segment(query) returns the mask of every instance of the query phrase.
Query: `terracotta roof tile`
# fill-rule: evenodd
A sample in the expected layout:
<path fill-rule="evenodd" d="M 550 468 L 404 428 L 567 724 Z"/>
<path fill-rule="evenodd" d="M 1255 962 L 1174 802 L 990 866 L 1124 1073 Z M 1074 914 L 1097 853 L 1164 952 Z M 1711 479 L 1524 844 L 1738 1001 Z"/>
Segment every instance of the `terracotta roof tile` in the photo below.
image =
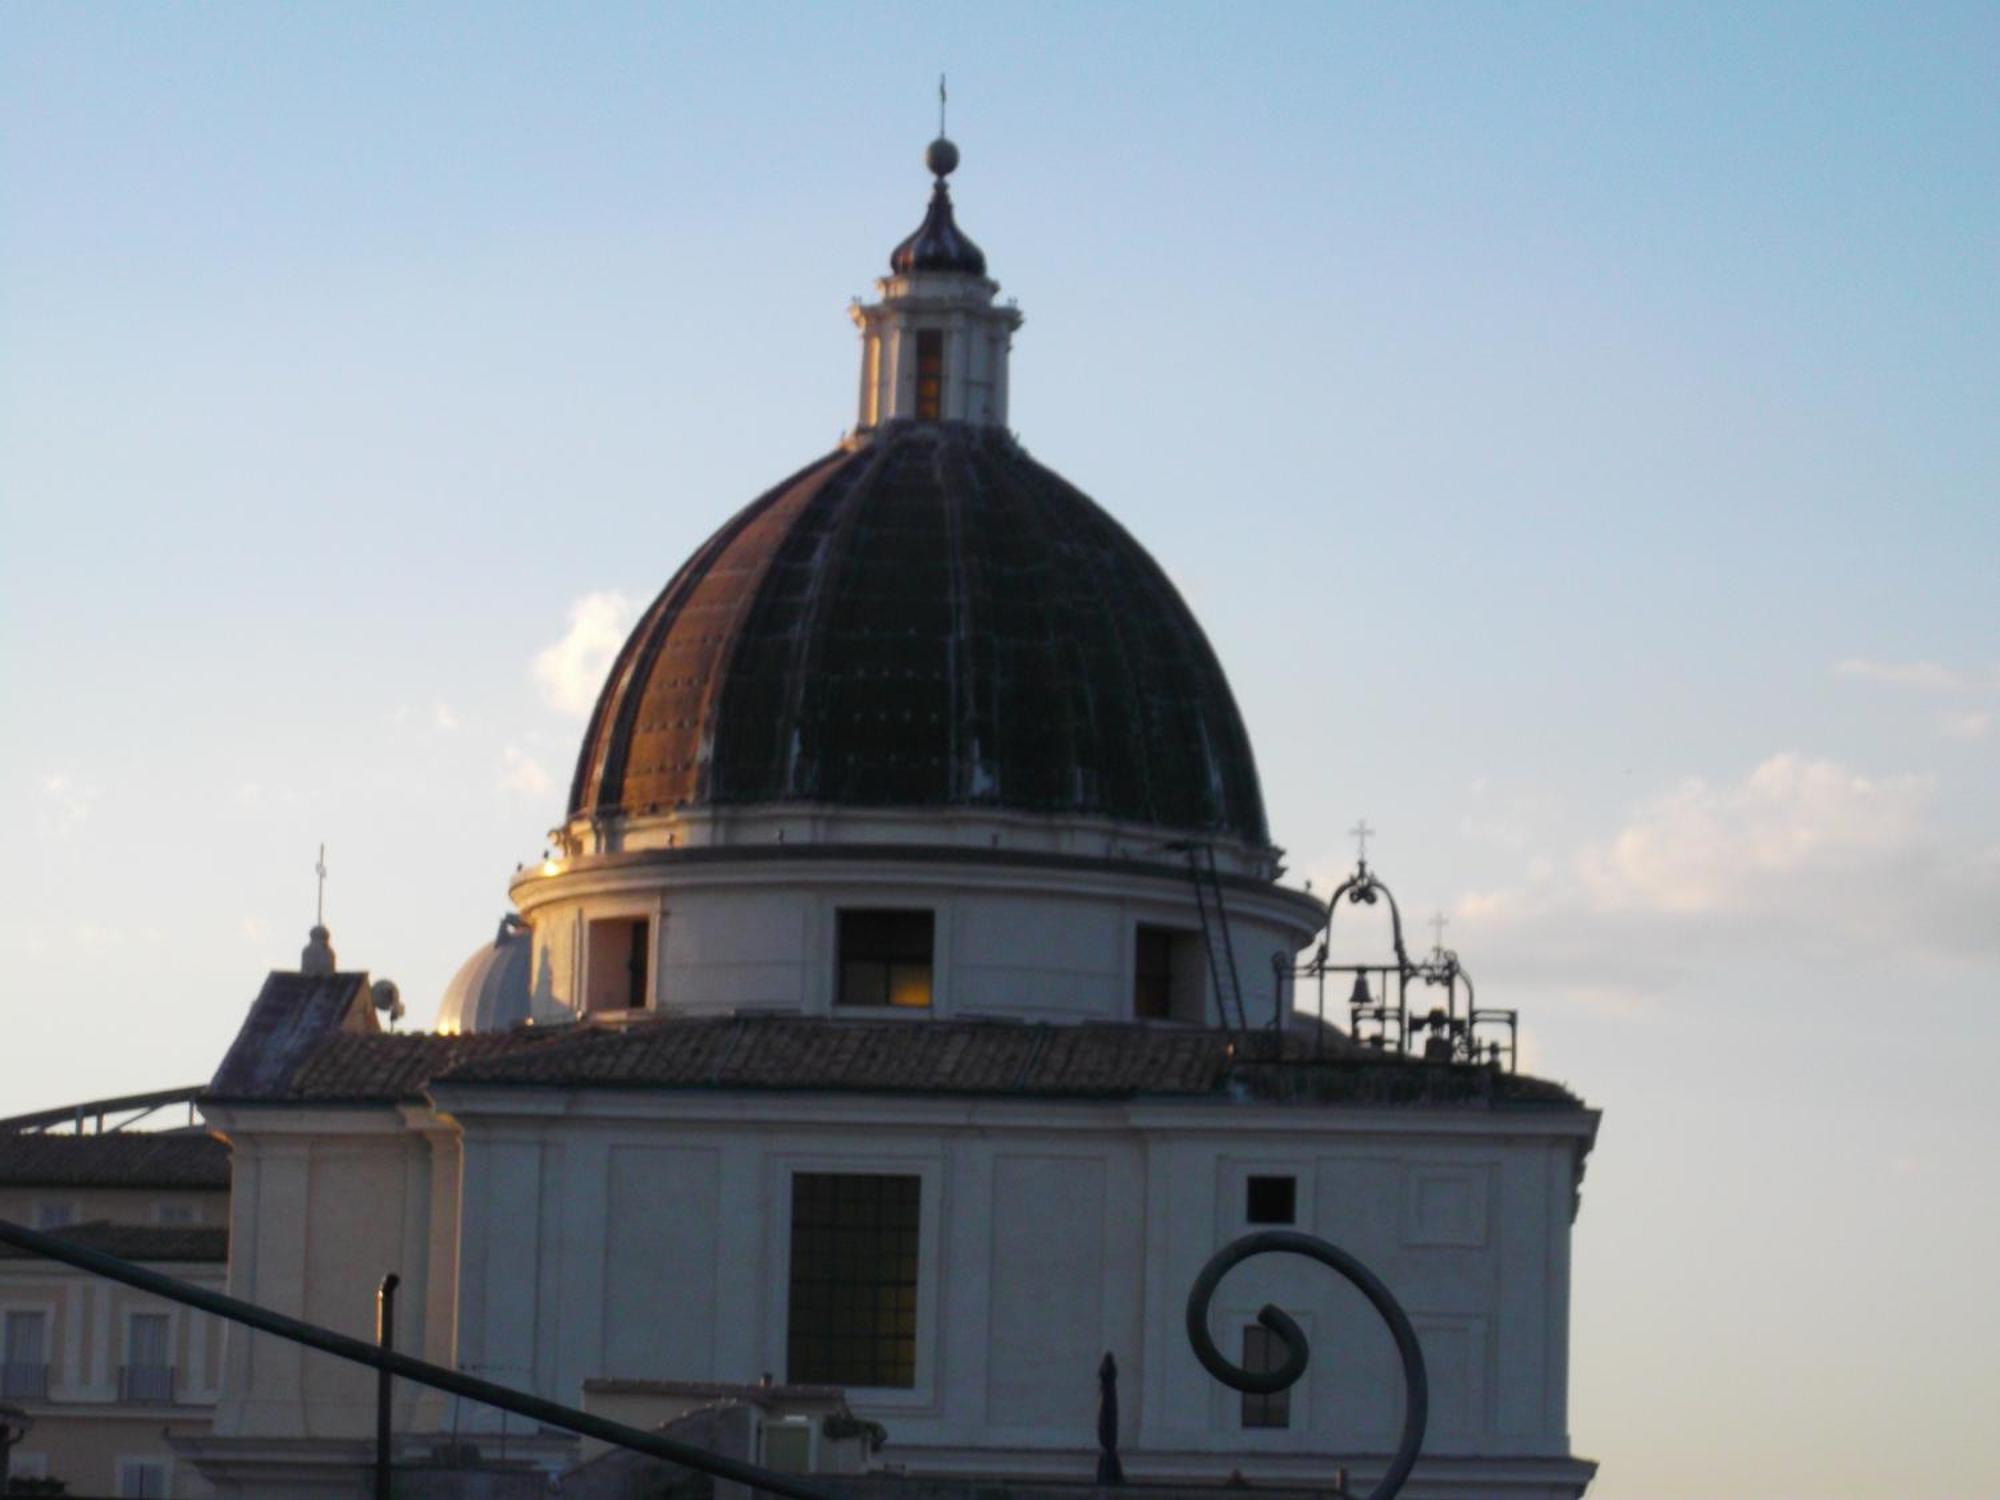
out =
<path fill-rule="evenodd" d="M 1127 1023 L 1069 1025 L 921 1018 L 898 1020 L 747 1015 L 659 1018 L 616 1030 L 593 1026 L 533 1027 L 464 1036 L 331 1031 L 282 1075 L 267 1071 L 260 1093 L 233 1097 L 272 1101 L 346 1103 L 415 1101 L 437 1084 L 575 1089 L 772 1090 L 1062 1098 L 1211 1097 L 1297 1103 L 1578 1103 L 1557 1086 L 1476 1067 L 1439 1067 L 1323 1043 L 1318 1055 L 1310 1039 Z"/>
<path fill-rule="evenodd" d="M 37 1186 L 226 1189 L 230 1184 L 229 1148 L 203 1131 L 132 1131 L 103 1134 L 0 1133 L 0 1182 L 10 1186 Z"/>
<path fill-rule="evenodd" d="M 591 1028 L 552 1034 L 546 1044 L 471 1057 L 434 1076 L 437 1083 L 579 1088 L 764 1089 L 1092 1098 L 1223 1096 L 1270 1102 L 1539 1104 L 1575 1107 L 1579 1101 L 1555 1084 L 1472 1066 L 1440 1066 L 1353 1051 L 1315 1054 L 1310 1038 L 1124 1024 L 1054 1025 L 967 1021 L 856 1021 L 780 1016 L 663 1019 L 616 1032 Z"/>
<path fill-rule="evenodd" d="M 93 1221 L 50 1231 L 51 1236 L 72 1244 L 134 1261 L 153 1262 L 201 1262 L 224 1263 L 227 1259 L 229 1229 L 220 1225 L 143 1225 Z M 29 1258 L 34 1253 L 8 1245 L 0 1245 L 0 1258 Z"/>
<path fill-rule="evenodd" d="M 464 1035 L 411 1033 L 335 1034 L 304 1060 L 280 1092 L 267 1096 L 303 1101 L 338 1102 L 399 1101 L 421 1099 L 426 1083 L 460 1066 L 546 1044 L 556 1035 L 528 1027 L 505 1032 Z"/>

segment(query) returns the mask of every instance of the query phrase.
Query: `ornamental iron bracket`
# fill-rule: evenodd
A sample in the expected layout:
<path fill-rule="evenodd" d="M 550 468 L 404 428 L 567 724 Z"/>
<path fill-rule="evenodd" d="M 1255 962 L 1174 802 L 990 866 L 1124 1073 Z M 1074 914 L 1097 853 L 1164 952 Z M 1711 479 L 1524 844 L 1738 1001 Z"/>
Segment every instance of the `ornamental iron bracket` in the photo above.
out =
<path fill-rule="evenodd" d="M 1305 1372 L 1310 1356 L 1310 1343 L 1298 1323 L 1281 1309 L 1268 1303 L 1258 1313 L 1258 1323 L 1278 1338 L 1286 1353 L 1276 1370 L 1250 1371 L 1232 1362 L 1217 1348 L 1207 1326 L 1211 1303 L 1222 1278 L 1240 1262 L 1260 1254 L 1282 1252 L 1306 1256 L 1328 1266 L 1352 1283 L 1367 1299 L 1387 1326 L 1396 1346 L 1404 1377 L 1404 1418 L 1398 1446 L 1388 1468 L 1365 1500 L 1389 1500 L 1400 1492 L 1418 1456 L 1428 1423 L 1428 1378 L 1421 1347 L 1411 1321 L 1388 1287 L 1359 1259 L 1322 1238 L 1292 1230 L 1268 1230 L 1245 1235 L 1215 1253 L 1202 1268 L 1190 1292 L 1186 1310 L 1186 1332 L 1198 1360 L 1220 1383 L 1247 1394 L 1269 1395 L 1291 1388 Z"/>

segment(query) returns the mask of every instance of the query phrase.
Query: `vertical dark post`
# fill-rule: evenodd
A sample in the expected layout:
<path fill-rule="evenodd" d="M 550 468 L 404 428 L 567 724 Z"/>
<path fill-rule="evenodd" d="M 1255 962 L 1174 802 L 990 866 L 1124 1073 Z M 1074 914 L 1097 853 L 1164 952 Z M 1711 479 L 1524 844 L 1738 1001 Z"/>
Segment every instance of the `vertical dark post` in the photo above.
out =
<path fill-rule="evenodd" d="M 11 1451 L 16 1444 L 25 1438 L 34 1425 L 33 1420 L 23 1408 L 10 1404 L 0 1403 L 0 1492 L 6 1489 L 10 1471 Z"/>
<path fill-rule="evenodd" d="M 375 1500 L 391 1500 L 391 1411 L 392 1377 L 387 1369 L 378 1369 L 376 1405 L 376 1447 L 374 1489 Z M 396 1273 L 390 1272 L 381 1282 L 377 1296 L 376 1341 L 380 1348 L 393 1351 L 395 1342 L 395 1299 L 400 1280 Z"/>
<path fill-rule="evenodd" d="M 1097 1430 L 1100 1451 L 1098 1456 L 1095 1479 L 1098 1486 L 1122 1485 L 1125 1480 L 1118 1452 L 1118 1430 L 1117 1367 L 1113 1355 L 1107 1350 L 1098 1369 L 1100 1396 Z"/>

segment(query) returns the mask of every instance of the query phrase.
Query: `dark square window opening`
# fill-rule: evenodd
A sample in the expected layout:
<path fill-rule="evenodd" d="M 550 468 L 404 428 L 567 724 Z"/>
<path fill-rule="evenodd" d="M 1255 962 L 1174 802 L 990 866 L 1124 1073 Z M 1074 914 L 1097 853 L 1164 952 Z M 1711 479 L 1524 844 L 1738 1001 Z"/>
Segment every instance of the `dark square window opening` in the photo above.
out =
<path fill-rule="evenodd" d="M 1241 1426 L 1246 1429 L 1284 1429 L 1290 1427 L 1291 1389 L 1265 1394 L 1244 1392 L 1241 1398 Z M 1251 1373 L 1267 1373 L 1283 1366 L 1286 1348 L 1278 1335 L 1258 1323 L 1244 1327 L 1242 1368 Z"/>
<path fill-rule="evenodd" d="M 1254 1175 L 1247 1178 L 1245 1198 L 1245 1219 L 1249 1224 L 1291 1225 L 1296 1221 L 1296 1178 L 1288 1175 Z"/>
<path fill-rule="evenodd" d="M 931 911 L 845 910 L 838 916 L 838 1004 L 842 1006 L 885 1006 L 923 1010 L 932 1004 L 935 915 Z"/>
<path fill-rule="evenodd" d="M 802 1173 L 793 1176 L 787 1343 L 787 1379 L 790 1383 L 869 1388 L 910 1388 L 915 1385 L 920 1179 L 915 1175 Z"/>
<path fill-rule="evenodd" d="M 1173 963 L 1173 931 L 1162 927 L 1142 925 L 1136 929 L 1134 975 L 1134 1016 L 1140 1019 L 1169 1019 L 1172 1014 L 1174 968 Z"/>
<path fill-rule="evenodd" d="M 1133 934 L 1133 1018 L 1200 1024 L 1204 1018 L 1205 998 L 1204 977 L 1206 955 L 1201 932 L 1161 925 L 1138 924 Z"/>

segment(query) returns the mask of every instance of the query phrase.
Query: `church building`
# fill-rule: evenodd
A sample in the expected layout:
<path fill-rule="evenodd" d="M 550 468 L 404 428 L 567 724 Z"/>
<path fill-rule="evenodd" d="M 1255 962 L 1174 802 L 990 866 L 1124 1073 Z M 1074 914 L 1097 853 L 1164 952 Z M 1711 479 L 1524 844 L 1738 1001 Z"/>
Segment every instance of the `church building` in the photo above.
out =
<path fill-rule="evenodd" d="M 1417 972 L 1456 981 L 1445 951 L 1358 974 L 1344 1016 L 1310 1015 L 1329 903 L 1284 882 L 1247 729 L 1213 649 L 1168 576 L 1112 514 L 1032 456 L 1008 426 L 1010 349 L 1022 319 L 953 215 L 954 145 L 929 146 L 930 205 L 855 318 L 862 346 L 854 430 L 726 519 L 673 575 L 618 653 L 590 719 L 550 856 L 513 877 L 507 919 L 456 976 L 429 1031 L 385 1028 L 381 992 L 316 929 L 299 971 L 271 973 L 200 1105 L 231 1151 L 229 1292 L 367 1337 L 382 1275 L 402 1278 L 401 1348 L 573 1406 L 602 1391 L 770 1386 L 835 1393 L 883 1434 L 875 1468 L 918 1478 L 1088 1480 L 1098 1455 L 1099 1365 L 1116 1361 L 1123 1470 L 1134 1481 L 1328 1485 L 1343 1466 L 1360 1492 L 1395 1449 L 1403 1392 L 1391 1340 L 1354 1289 L 1304 1259 L 1265 1255 L 1230 1273 L 1210 1319 L 1223 1351 L 1254 1370 L 1277 1360 L 1258 1308 L 1282 1306 L 1313 1341 L 1312 1364 L 1288 1392 L 1243 1396 L 1198 1365 L 1181 1322 L 1202 1263 L 1251 1228 L 1295 1226 L 1359 1255 L 1410 1310 L 1430 1373 L 1430 1429 L 1408 1495 L 1473 1500 L 1581 1495 L 1595 1467 L 1569 1449 L 1570 1231 L 1598 1115 L 1478 1037 L 1479 1011 L 1417 1013 L 1390 994 Z M 373 1375 L 236 1328 L 225 1337 L 212 1434 L 176 1441 L 184 1463 L 223 1496 L 360 1495 L 373 1446 Z M 560 1472 L 579 1461 L 575 1439 L 403 1385 L 394 1418 L 402 1457 L 469 1442 Z"/>

